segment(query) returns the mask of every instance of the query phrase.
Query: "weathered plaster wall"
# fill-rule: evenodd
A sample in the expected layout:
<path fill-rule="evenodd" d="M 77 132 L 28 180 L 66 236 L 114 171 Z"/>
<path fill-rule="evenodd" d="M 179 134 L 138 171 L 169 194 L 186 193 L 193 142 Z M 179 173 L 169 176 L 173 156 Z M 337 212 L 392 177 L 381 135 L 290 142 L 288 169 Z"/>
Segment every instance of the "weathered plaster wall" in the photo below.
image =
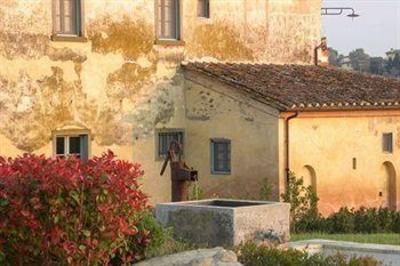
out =
<path fill-rule="evenodd" d="M 186 107 L 186 134 L 187 138 L 185 159 L 190 165 L 199 171 L 200 185 L 209 196 L 249 198 L 259 198 L 261 187 L 266 184 L 270 185 L 273 190 L 273 198 L 278 199 L 278 145 L 278 112 L 253 100 L 249 100 L 242 94 L 220 84 L 199 76 L 188 74 L 185 87 Z M 214 138 L 223 138 L 231 140 L 231 173 L 227 175 L 216 175 L 211 173 L 211 164 L 210 141 Z"/>
<path fill-rule="evenodd" d="M 389 191 L 393 191 L 392 198 L 397 204 L 397 208 L 400 209 L 400 183 L 398 175 L 395 184 L 389 182 L 383 166 L 385 162 L 391 162 L 398 174 L 400 170 L 399 157 L 400 141 L 400 113 L 396 111 L 382 111 L 377 113 L 361 112 L 354 115 L 343 113 L 329 117 L 323 114 L 313 117 L 301 117 L 291 120 L 290 125 L 290 169 L 298 175 L 309 179 L 309 174 L 303 166 L 311 166 L 315 171 L 317 192 L 320 199 L 319 207 L 324 215 L 337 210 L 343 206 L 352 207 L 369 206 L 373 207 L 388 206 Z M 393 132 L 394 138 L 394 150 L 393 154 L 382 152 L 382 133 Z M 284 172 L 281 165 L 281 182 L 283 185 Z M 356 158 L 357 169 L 353 169 L 353 158 Z M 284 125 L 281 120 L 280 129 Z M 379 192 L 384 193 L 379 197 Z M 305 181 L 310 184 L 310 180 Z"/>
<path fill-rule="evenodd" d="M 311 63 L 312 48 L 320 38 L 320 0 L 305 1 L 301 0 L 225 0 L 211 1 L 211 19 L 197 18 L 196 0 L 182 0 L 182 38 L 186 44 L 178 46 L 155 45 L 155 2 L 148 0 L 84 0 L 84 32 L 88 42 L 55 42 L 50 40 L 52 29 L 52 0 L 33 0 L 27 1 L 1 0 L 0 8 L 0 155 L 14 156 L 23 152 L 31 152 L 52 154 L 51 140 L 53 131 L 71 126 L 90 129 L 92 139 L 91 148 L 93 156 L 111 147 L 121 158 L 142 162 L 148 177 L 144 184 L 156 201 L 169 200 L 169 177 L 157 177 L 161 162 L 155 162 L 154 128 L 161 127 L 185 128 L 184 105 L 181 75 L 175 71 L 182 60 L 199 58 L 214 60 L 271 62 L 276 63 Z M 243 112 L 251 116 L 252 111 L 242 107 Z M 207 110 L 212 115 L 213 107 Z"/>

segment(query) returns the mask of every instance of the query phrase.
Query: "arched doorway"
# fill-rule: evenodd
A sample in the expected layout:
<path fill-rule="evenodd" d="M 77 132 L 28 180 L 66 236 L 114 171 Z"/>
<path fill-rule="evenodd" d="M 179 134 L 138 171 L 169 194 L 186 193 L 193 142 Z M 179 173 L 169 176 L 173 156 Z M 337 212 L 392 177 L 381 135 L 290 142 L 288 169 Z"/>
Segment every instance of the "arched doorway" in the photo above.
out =
<path fill-rule="evenodd" d="M 381 196 L 383 201 L 382 206 L 383 207 L 387 207 L 393 210 L 396 210 L 397 200 L 396 192 L 397 194 L 396 183 L 396 172 L 394 167 L 392 163 L 388 161 L 384 162 L 381 168 L 380 196 Z"/>
<path fill-rule="evenodd" d="M 305 187 L 312 186 L 316 192 L 317 187 L 316 174 L 316 173 L 313 167 L 309 165 L 305 165 L 302 169 L 300 173 L 300 177 L 302 177 L 304 182 L 304 185 Z"/>

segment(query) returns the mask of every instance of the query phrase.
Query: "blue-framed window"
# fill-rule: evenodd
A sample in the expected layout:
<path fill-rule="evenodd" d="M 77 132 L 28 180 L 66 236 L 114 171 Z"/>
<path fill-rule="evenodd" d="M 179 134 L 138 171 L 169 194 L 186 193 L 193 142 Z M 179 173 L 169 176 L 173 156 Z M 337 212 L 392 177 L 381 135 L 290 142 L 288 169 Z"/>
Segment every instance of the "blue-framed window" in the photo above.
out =
<path fill-rule="evenodd" d="M 211 147 L 211 173 L 214 174 L 230 174 L 231 172 L 231 141 L 227 139 L 211 139 L 210 145 Z"/>

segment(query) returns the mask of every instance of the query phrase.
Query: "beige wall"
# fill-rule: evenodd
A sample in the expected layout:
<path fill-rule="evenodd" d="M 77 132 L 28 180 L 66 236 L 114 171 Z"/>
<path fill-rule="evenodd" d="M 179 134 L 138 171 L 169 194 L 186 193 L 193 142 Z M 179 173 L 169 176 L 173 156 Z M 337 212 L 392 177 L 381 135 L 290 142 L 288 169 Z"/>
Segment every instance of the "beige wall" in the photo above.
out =
<path fill-rule="evenodd" d="M 145 188 L 151 194 L 153 202 L 170 200 L 169 176 L 159 177 L 160 162 L 155 161 L 154 129 L 158 127 L 185 127 L 182 75 L 176 73 L 177 67 L 182 60 L 199 58 L 211 60 L 250 61 L 277 63 L 311 63 L 313 47 L 318 44 L 320 37 L 320 0 L 305 1 L 301 0 L 211 0 L 211 19 L 197 18 L 196 0 L 182 0 L 182 38 L 185 43 L 178 45 L 155 45 L 155 2 L 150 0 L 84 0 L 84 31 L 87 42 L 51 42 L 52 26 L 51 0 L 1 0 L 0 8 L 0 155 L 13 156 L 26 152 L 52 154 L 52 132 L 69 128 L 88 129 L 91 133 L 91 155 L 97 155 L 108 149 L 113 149 L 120 158 L 136 161 L 142 164 L 146 173 Z M 190 129 L 188 134 L 195 134 L 195 129 Z"/>
<path fill-rule="evenodd" d="M 250 198 L 259 198 L 261 187 L 267 183 L 273 190 L 272 199 L 278 199 L 278 111 L 254 100 L 249 100 L 249 97 L 222 84 L 189 72 L 185 84 L 185 94 L 187 102 L 186 109 L 186 149 L 185 158 L 188 164 L 199 171 L 200 185 L 205 191 L 208 196 Z M 211 159 L 210 142 L 212 138 L 227 139 L 231 140 L 231 175 L 216 175 L 211 173 Z"/>
<path fill-rule="evenodd" d="M 337 210 L 342 206 L 353 207 L 367 206 L 372 207 L 388 207 L 388 198 L 391 194 L 394 203 L 400 209 L 400 182 L 397 177 L 396 182 L 389 181 L 384 165 L 390 162 L 398 173 L 400 169 L 400 138 L 400 111 L 381 111 L 313 113 L 315 114 L 300 113 L 299 117 L 290 121 L 290 168 L 298 177 L 303 176 L 307 179 L 306 183 L 311 184 L 309 168 L 315 170 L 317 192 L 320 199 L 319 208 L 324 215 Z M 382 133 L 393 132 L 394 138 L 394 150 L 392 155 L 382 151 Z M 280 158 L 281 176 L 281 184 L 284 184 L 282 147 L 283 143 L 281 139 L 281 154 Z M 353 158 L 357 159 L 357 167 L 353 170 Z M 280 122 L 280 129 L 283 129 L 283 118 Z M 379 192 L 383 193 L 381 198 Z"/>

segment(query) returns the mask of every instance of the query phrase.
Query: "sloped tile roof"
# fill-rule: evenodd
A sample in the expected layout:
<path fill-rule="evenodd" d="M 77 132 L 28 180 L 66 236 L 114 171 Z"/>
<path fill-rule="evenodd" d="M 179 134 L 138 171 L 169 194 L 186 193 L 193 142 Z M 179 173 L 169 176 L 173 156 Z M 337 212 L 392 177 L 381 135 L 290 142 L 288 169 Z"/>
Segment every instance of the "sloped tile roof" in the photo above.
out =
<path fill-rule="evenodd" d="M 363 74 L 351 71 L 315 66 L 258 64 L 209 63 L 201 62 L 189 62 L 182 65 L 185 70 L 194 71 L 219 80 L 231 86 L 245 91 L 254 97 L 260 97 L 282 110 L 308 110 L 331 109 L 365 109 L 400 108 L 400 80 Z"/>

